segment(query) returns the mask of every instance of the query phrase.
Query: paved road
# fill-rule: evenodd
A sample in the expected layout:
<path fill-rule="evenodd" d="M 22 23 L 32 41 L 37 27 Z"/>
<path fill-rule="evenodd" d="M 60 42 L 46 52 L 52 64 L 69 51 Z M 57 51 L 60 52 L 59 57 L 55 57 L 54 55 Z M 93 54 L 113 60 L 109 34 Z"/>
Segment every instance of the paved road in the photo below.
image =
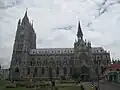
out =
<path fill-rule="evenodd" d="M 100 83 L 100 90 L 120 90 L 120 84 L 108 83 L 103 83 L 105 84 Z M 90 90 L 91 84 L 92 86 L 91 82 L 85 82 L 83 83 L 86 89 L 86 90 Z M 97 85 L 97 83 L 93 83 L 96 85 Z"/>

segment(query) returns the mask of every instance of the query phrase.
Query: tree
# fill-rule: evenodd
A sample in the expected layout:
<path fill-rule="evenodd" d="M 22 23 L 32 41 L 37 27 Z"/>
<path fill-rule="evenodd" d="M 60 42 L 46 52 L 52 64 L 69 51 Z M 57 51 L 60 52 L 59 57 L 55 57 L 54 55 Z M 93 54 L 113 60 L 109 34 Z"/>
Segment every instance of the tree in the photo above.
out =
<path fill-rule="evenodd" d="M 112 60 L 112 63 L 115 64 L 115 60 Z"/>
<path fill-rule="evenodd" d="M 118 64 L 120 64 L 120 60 L 118 60 Z"/>

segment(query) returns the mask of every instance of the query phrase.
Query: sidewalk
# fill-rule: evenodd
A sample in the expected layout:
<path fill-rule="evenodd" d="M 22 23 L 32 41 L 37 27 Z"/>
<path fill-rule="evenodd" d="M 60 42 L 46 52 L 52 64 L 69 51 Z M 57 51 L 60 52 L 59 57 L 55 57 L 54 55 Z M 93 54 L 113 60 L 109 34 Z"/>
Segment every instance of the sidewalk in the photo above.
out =
<path fill-rule="evenodd" d="M 100 90 L 120 90 L 120 84 L 113 83 L 109 82 L 104 82 L 106 83 L 100 83 Z M 92 83 L 90 82 L 83 82 L 84 87 L 85 85 L 85 90 L 90 90 L 90 89 L 92 85 Z M 97 85 L 97 82 L 94 82 L 94 85 Z"/>
<path fill-rule="evenodd" d="M 120 83 L 109 82 L 105 83 L 119 88 L 120 88 Z"/>

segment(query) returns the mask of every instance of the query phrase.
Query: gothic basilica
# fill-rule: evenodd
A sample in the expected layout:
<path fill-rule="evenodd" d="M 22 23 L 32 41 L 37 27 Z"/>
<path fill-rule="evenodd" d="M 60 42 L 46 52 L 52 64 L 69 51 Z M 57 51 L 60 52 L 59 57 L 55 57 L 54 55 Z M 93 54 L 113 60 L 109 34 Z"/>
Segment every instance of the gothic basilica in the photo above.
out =
<path fill-rule="evenodd" d="M 100 76 L 101 74 L 103 69 L 109 65 L 110 63 L 110 53 L 102 48 L 103 47 L 93 47 L 91 46 L 91 42 L 87 42 L 87 41 L 83 39 L 83 33 L 81 29 L 80 22 L 78 23 L 77 34 L 77 39 L 74 43 L 74 48 L 43 48 L 37 49 L 36 46 L 36 34 L 34 30 L 33 26 L 29 21 L 29 19 L 27 15 L 27 10 L 22 20 L 19 20 L 18 23 L 15 39 L 13 47 L 13 51 L 11 61 L 9 76 L 12 80 L 18 80 L 30 78 L 36 79 L 40 79 L 44 78 L 48 79 L 51 77 L 55 79 L 59 79 L 64 76 L 66 78 L 71 78 L 73 74 L 78 73 L 81 79 L 86 80 L 93 79 L 91 78 L 96 78 L 96 67 L 100 66 L 98 67 Z"/>

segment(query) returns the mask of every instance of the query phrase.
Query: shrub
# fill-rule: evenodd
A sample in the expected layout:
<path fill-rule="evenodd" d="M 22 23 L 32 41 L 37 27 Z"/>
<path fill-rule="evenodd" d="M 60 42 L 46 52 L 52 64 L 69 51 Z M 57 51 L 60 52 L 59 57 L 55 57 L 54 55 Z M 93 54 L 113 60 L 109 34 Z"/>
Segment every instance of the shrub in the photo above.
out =
<path fill-rule="evenodd" d="M 66 80 L 65 76 L 61 76 L 62 81 L 63 80 Z"/>
<path fill-rule="evenodd" d="M 28 84 L 24 87 L 29 88 L 34 88 L 36 86 L 33 84 Z"/>
<path fill-rule="evenodd" d="M 68 81 L 64 80 L 66 81 L 62 80 L 60 83 L 64 83 L 68 84 L 72 83 L 76 83 L 76 81 Z"/>
<path fill-rule="evenodd" d="M 55 87 L 55 90 L 58 90 L 58 87 Z"/>
<path fill-rule="evenodd" d="M 16 84 L 12 83 L 10 84 L 6 84 L 6 88 L 16 88 Z"/>
<path fill-rule="evenodd" d="M 24 83 L 20 83 L 19 86 L 21 87 L 25 87 L 27 85 Z"/>

